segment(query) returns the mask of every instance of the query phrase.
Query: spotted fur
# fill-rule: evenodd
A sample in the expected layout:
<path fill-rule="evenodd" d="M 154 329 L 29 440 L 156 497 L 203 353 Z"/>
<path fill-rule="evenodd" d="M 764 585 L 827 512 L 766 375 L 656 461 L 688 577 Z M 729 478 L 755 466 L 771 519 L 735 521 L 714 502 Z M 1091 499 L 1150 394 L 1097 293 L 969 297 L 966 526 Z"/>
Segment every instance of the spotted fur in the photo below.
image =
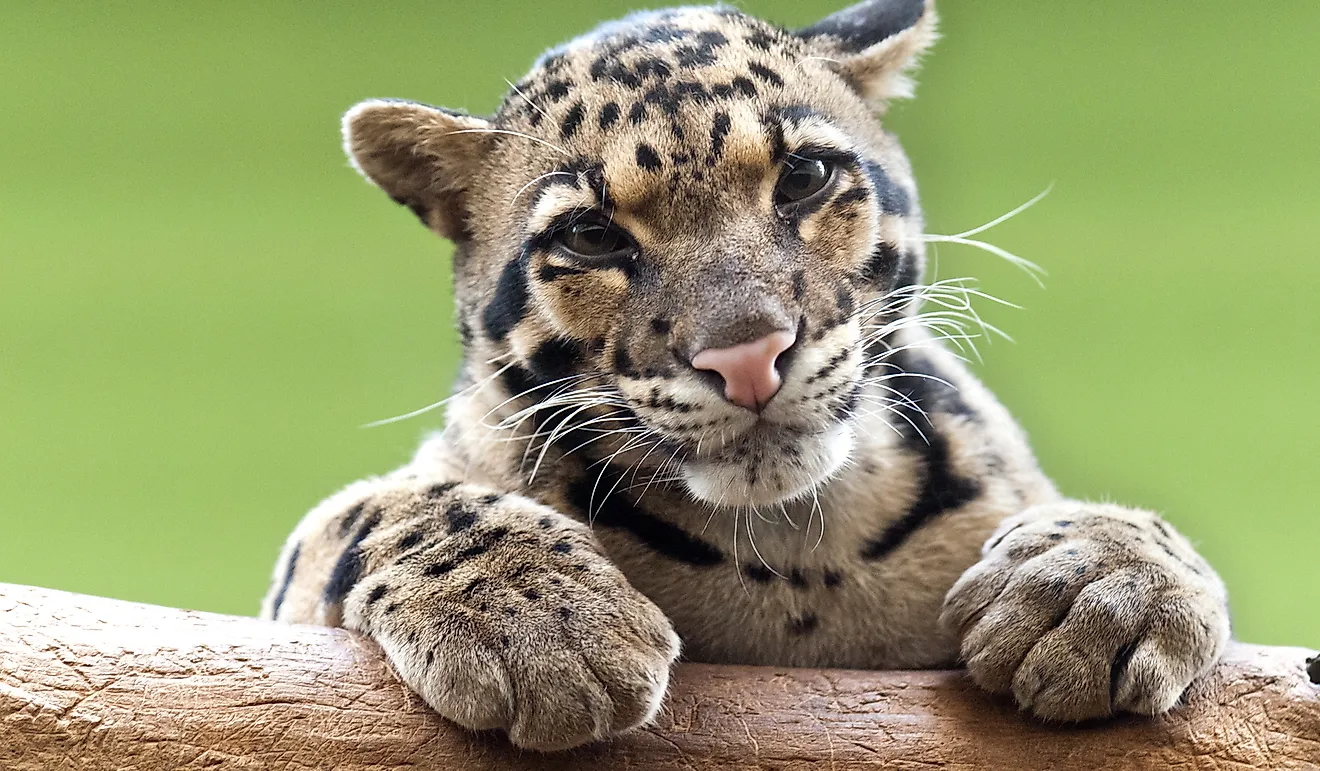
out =
<path fill-rule="evenodd" d="M 344 118 L 347 152 L 365 176 L 455 246 L 454 275 L 466 363 L 442 433 L 428 440 L 406 468 L 350 486 L 311 511 L 289 538 L 264 607 L 267 618 L 348 626 L 379 641 L 407 683 L 443 715 L 471 729 L 502 728 L 522 747 L 562 749 L 639 725 L 655 715 L 680 646 L 693 661 L 862 668 L 967 665 L 977 682 L 1049 721 L 1165 711 L 1217 657 L 1229 635 L 1224 587 L 1187 541 L 1150 512 L 1064 499 L 1038 469 L 1019 427 L 945 346 L 949 317 L 926 312 L 958 296 L 956 285 L 923 283 L 923 222 L 910 166 L 897 141 L 879 122 L 889 101 L 911 95 L 910 68 L 934 39 L 935 10 L 919 0 L 869 0 L 802 30 L 786 30 L 727 8 L 686 8 L 631 15 L 544 54 L 489 119 L 404 101 L 364 101 Z M 696 352 L 740 344 L 773 332 L 790 332 L 795 342 L 777 360 L 783 386 L 760 412 L 726 402 L 718 376 L 690 364 Z M 805 159 L 832 171 L 820 192 L 785 205 L 776 193 L 785 169 Z M 628 247 L 588 257 L 565 248 L 564 234 L 582 222 L 606 223 Z"/>

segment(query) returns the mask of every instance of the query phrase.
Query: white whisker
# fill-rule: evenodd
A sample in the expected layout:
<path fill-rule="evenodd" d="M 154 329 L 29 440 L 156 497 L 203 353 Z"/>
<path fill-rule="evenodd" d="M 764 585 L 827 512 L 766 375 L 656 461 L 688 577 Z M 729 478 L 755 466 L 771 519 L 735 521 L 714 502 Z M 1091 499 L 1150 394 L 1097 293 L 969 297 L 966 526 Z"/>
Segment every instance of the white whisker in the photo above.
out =
<path fill-rule="evenodd" d="M 477 383 L 472 384 L 457 391 L 444 399 L 408 413 L 364 424 L 361 428 L 373 428 L 391 424 L 414 418 L 440 408 L 457 398 L 466 395 L 470 392 L 474 393 L 479 390 L 515 364 L 515 362 L 511 362 Z"/>
<path fill-rule="evenodd" d="M 505 81 L 513 91 L 527 103 L 531 108 L 535 110 L 546 120 L 550 120 L 550 116 L 539 106 L 524 93 L 517 85 L 505 78 Z"/>

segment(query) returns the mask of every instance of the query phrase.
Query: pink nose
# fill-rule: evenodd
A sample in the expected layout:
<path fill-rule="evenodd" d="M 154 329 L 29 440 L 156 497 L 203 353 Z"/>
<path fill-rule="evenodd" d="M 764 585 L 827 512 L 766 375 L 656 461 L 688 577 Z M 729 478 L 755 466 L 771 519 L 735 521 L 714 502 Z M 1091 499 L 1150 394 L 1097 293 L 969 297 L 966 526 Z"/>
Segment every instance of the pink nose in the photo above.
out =
<path fill-rule="evenodd" d="M 781 387 L 781 377 L 775 366 L 777 357 L 793 345 L 796 338 L 794 332 L 778 331 L 753 341 L 725 348 L 701 350 L 691 361 L 693 368 L 717 372 L 724 379 L 726 400 L 752 411 L 760 412 Z"/>

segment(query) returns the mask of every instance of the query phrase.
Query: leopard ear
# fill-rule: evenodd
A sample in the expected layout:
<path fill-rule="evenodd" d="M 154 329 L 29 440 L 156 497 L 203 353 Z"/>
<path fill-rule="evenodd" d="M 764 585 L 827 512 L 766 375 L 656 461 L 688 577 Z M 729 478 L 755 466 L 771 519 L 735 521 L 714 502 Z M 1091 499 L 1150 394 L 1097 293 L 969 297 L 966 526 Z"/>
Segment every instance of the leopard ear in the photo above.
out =
<path fill-rule="evenodd" d="M 402 100 L 367 100 L 347 111 L 342 122 L 345 148 L 354 167 L 365 177 L 397 202 L 410 208 L 427 226 L 452 241 L 466 238 L 467 194 L 491 145 L 490 124 L 485 120 L 458 112 Z"/>
<path fill-rule="evenodd" d="M 833 61 L 836 70 L 850 82 L 863 98 L 881 110 L 890 99 L 912 97 L 914 85 L 910 76 L 920 57 L 937 39 L 934 0 L 866 0 L 795 32 L 798 36 L 813 44 L 820 56 Z"/>

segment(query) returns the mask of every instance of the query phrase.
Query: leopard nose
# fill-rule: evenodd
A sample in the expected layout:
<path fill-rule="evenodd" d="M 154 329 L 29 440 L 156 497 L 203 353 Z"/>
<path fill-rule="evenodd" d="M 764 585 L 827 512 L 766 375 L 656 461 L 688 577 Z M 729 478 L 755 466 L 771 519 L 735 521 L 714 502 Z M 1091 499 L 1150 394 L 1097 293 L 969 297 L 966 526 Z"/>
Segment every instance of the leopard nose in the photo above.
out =
<path fill-rule="evenodd" d="M 792 346 L 796 338 L 795 332 L 777 331 L 753 341 L 724 348 L 710 348 L 702 350 L 692 357 L 691 364 L 696 369 L 714 371 L 724 380 L 724 397 L 732 403 L 759 413 L 781 387 L 781 376 L 775 365 L 778 357 Z"/>

